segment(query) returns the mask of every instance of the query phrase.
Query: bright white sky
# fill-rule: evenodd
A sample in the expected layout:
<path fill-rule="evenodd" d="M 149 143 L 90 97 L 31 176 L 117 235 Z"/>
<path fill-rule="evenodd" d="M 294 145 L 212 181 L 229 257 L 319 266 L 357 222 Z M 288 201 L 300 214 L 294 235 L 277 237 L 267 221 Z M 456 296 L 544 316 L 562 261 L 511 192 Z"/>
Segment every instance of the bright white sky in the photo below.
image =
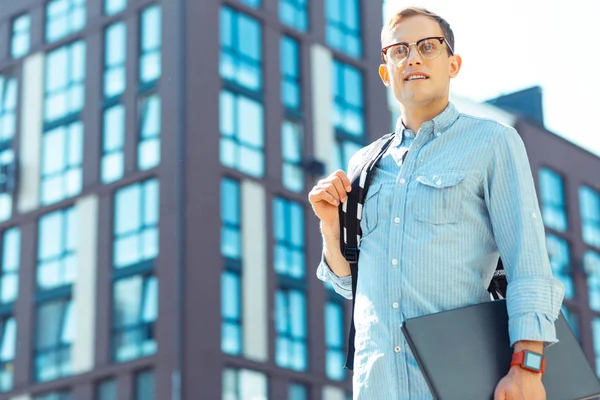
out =
<path fill-rule="evenodd" d="M 387 21 L 388 12 L 407 6 L 422 6 L 440 15 L 450 23 L 455 35 L 456 53 L 461 55 L 463 64 L 460 74 L 451 84 L 451 91 L 456 94 L 480 101 L 535 85 L 541 85 L 543 92 L 544 115 L 546 128 L 555 133 L 600 156 L 600 43 L 598 33 L 600 9 L 600 0 L 504 0 L 500 1 L 478 0 L 387 0 L 383 10 Z"/>

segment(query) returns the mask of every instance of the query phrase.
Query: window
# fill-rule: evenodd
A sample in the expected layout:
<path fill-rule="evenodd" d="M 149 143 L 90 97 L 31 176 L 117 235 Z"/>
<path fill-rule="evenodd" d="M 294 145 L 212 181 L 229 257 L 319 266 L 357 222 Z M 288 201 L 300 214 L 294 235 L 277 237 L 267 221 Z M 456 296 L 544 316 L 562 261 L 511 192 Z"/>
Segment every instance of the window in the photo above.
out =
<path fill-rule="evenodd" d="M 123 269 L 145 263 L 153 263 L 159 252 L 159 234 L 158 230 L 159 212 L 159 183 L 155 178 L 147 181 L 123 187 L 116 192 L 115 199 L 114 238 L 113 264 L 115 269 Z"/>
<path fill-rule="evenodd" d="M 299 193 L 304 189 L 304 174 L 303 169 L 302 142 L 303 138 L 301 124 L 289 121 L 284 121 L 282 125 L 282 148 L 283 168 L 282 172 L 283 184 L 286 189 Z"/>
<path fill-rule="evenodd" d="M 157 166 L 160 162 L 161 154 L 160 142 L 161 124 L 161 101 L 157 94 L 151 95 L 140 100 L 140 120 L 139 124 L 140 128 L 140 132 L 138 148 L 138 168 L 141 170 L 147 170 Z"/>
<path fill-rule="evenodd" d="M 13 20 L 12 29 L 11 56 L 13 59 L 17 59 L 27 54 L 30 48 L 30 38 L 31 18 L 29 14 L 24 14 Z"/>
<path fill-rule="evenodd" d="M 337 164 L 339 169 L 346 170 L 349 160 L 354 153 L 364 146 L 366 140 L 365 136 L 363 114 L 363 85 L 361 72 L 357 69 L 347 64 L 334 60 L 333 65 L 333 77 L 334 111 L 333 120 L 336 133 L 337 151 L 335 155 Z"/>
<path fill-rule="evenodd" d="M 254 8 L 259 8 L 261 3 L 261 0 L 241 0 L 242 3 Z"/>
<path fill-rule="evenodd" d="M 34 396 L 32 400 L 71 400 L 71 396 L 69 392 L 65 391 L 60 391 L 62 392 L 53 392 L 41 395 Z"/>
<path fill-rule="evenodd" d="M 565 306 L 563 305 L 561 309 L 563 313 L 568 324 L 573 332 L 575 337 L 579 340 L 580 340 L 580 335 L 579 320 L 578 315 L 570 310 Z"/>
<path fill-rule="evenodd" d="M 222 317 L 221 340 L 221 348 L 223 352 L 232 355 L 240 355 L 242 350 L 242 323 L 241 278 L 242 268 L 241 229 L 240 190 L 239 183 L 231 179 L 224 179 L 221 183 L 221 218 L 222 222 L 221 233 L 221 253 L 224 259 L 224 268 L 221 278 L 221 311 Z"/>
<path fill-rule="evenodd" d="M 5 231 L 2 236 L 2 255 L 0 273 L 0 305 L 12 303 L 17 300 L 18 292 L 18 287 L 20 259 L 20 245 L 21 237 L 19 228 L 15 227 Z"/>
<path fill-rule="evenodd" d="M 300 74 L 299 51 L 298 42 L 292 38 L 284 36 L 281 40 L 280 45 L 280 63 L 282 78 L 281 93 L 282 101 L 287 110 L 300 112 L 301 101 L 300 80 Z"/>
<path fill-rule="evenodd" d="M 582 223 L 582 234 L 584 242 L 595 247 L 600 248 L 600 193 L 582 185 L 579 190 L 580 211 Z"/>
<path fill-rule="evenodd" d="M 85 94 L 84 82 L 85 74 L 85 44 L 80 41 L 59 48 L 49 53 L 46 59 L 45 116 L 45 122 L 42 149 L 41 200 L 43 205 L 51 204 L 76 195 L 81 192 L 82 181 L 83 125 L 79 118 L 79 114 L 83 107 Z"/>
<path fill-rule="evenodd" d="M 15 358 L 17 337 L 17 329 L 15 317 L 9 316 L 0 319 L 0 392 L 7 392 L 13 390 L 13 373 L 14 367 L 13 362 Z"/>
<path fill-rule="evenodd" d="M 353 57 L 360 57 L 362 52 L 361 45 L 360 18 L 359 0 L 325 0 L 326 34 L 326 43 L 334 49 L 344 52 Z"/>
<path fill-rule="evenodd" d="M 119 104 L 106 109 L 104 113 L 102 127 L 103 125 L 103 153 L 101 163 L 101 179 L 103 183 L 110 183 L 118 180 L 122 178 L 124 173 L 124 153 L 123 153 L 125 137 L 125 108 L 123 104 Z"/>
<path fill-rule="evenodd" d="M 72 371 L 71 356 L 71 348 L 75 334 L 75 323 L 72 308 L 72 301 L 69 299 L 61 299 L 44 302 L 38 306 L 36 314 L 35 345 L 35 380 L 39 382 L 44 382 L 71 375 Z"/>
<path fill-rule="evenodd" d="M 234 11 L 227 7 L 222 7 L 220 15 L 220 39 L 221 45 L 220 68 L 220 75 L 225 80 L 253 92 L 260 92 L 262 88 L 261 67 L 262 60 L 261 51 L 261 31 L 260 24 L 255 20 L 243 14 Z"/>
<path fill-rule="evenodd" d="M 154 354 L 156 350 L 155 324 L 158 316 L 158 281 L 153 272 L 155 259 L 159 252 L 158 222 L 159 216 L 159 186 L 157 180 L 153 179 L 127 186 L 118 190 L 115 195 L 114 240 L 113 251 L 114 278 L 113 299 L 113 359 L 119 363 Z"/>
<path fill-rule="evenodd" d="M 127 6 L 127 0 L 104 0 L 104 13 L 107 15 L 113 15 L 121 12 L 124 11 Z"/>
<path fill-rule="evenodd" d="M 75 207 L 56 211 L 45 215 L 40 218 L 39 225 L 38 253 L 37 278 L 37 285 L 39 290 L 50 290 L 69 285 L 74 282 L 77 268 L 77 260 L 76 255 L 78 222 L 76 216 Z"/>
<path fill-rule="evenodd" d="M 109 26 L 105 31 L 104 66 L 104 95 L 105 99 L 110 99 L 122 95 L 125 90 L 126 84 L 126 74 L 125 69 L 126 57 L 127 29 L 124 22 L 119 22 Z"/>
<path fill-rule="evenodd" d="M 118 400 L 117 390 L 117 386 L 115 380 L 110 379 L 101 382 L 97 385 L 96 390 L 96 395 L 95 400 Z"/>
<path fill-rule="evenodd" d="M 279 0 L 279 20 L 283 23 L 300 31 L 306 31 L 308 25 L 307 6 L 308 0 Z"/>
<path fill-rule="evenodd" d="M 572 299 L 574 296 L 574 286 L 572 276 L 572 271 L 570 263 L 570 255 L 569 244 L 563 239 L 551 234 L 547 234 L 546 237 L 547 248 L 549 255 L 550 264 L 552 268 L 553 275 L 563 283 L 565 291 L 564 295 L 565 299 Z"/>
<path fill-rule="evenodd" d="M 309 398 L 308 394 L 308 390 L 306 386 L 301 384 L 296 383 L 292 383 L 288 388 L 288 400 L 308 400 Z"/>
<path fill-rule="evenodd" d="M 275 358 L 278 366 L 304 372 L 307 367 L 307 327 L 305 268 L 304 237 L 304 216 L 302 206 L 297 203 L 277 197 L 274 201 L 274 221 L 275 245 L 274 266 L 278 280 L 278 288 L 275 295 L 275 323 L 277 336 L 275 346 L 276 354 Z"/>
<path fill-rule="evenodd" d="M 225 166 L 255 177 L 262 177 L 264 173 L 264 116 L 262 104 L 248 97 L 224 90 L 220 95 L 220 130 L 221 134 L 220 147 L 220 162 Z"/>
<path fill-rule="evenodd" d="M 144 86 L 149 85 L 154 85 L 161 75 L 161 68 L 162 24 L 162 12 L 160 7 L 155 5 L 148 8 L 143 11 L 141 17 L 140 59 L 139 64 L 140 85 Z"/>
<path fill-rule="evenodd" d="M 222 400 L 227 400 L 268 399 L 268 381 L 265 374 L 250 370 L 244 369 L 239 370 L 227 368 L 223 372 L 222 387 Z"/>
<path fill-rule="evenodd" d="M 13 147 L 13 140 L 16 130 L 16 113 L 18 90 L 17 80 L 13 77 L 0 75 L 0 221 L 7 221 L 12 215 L 13 195 L 16 185 L 16 162 L 15 153 Z"/>
<path fill-rule="evenodd" d="M 135 400 L 155 400 L 155 375 L 153 371 L 144 371 L 136 373 L 135 386 Z"/>
<path fill-rule="evenodd" d="M 325 331 L 326 353 L 325 357 L 326 369 L 326 375 L 333 380 L 343 380 L 345 375 L 344 370 L 345 355 L 344 350 L 343 308 L 339 301 L 335 300 L 331 300 L 326 303 L 325 310 Z"/>
<path fill-rule="evenodd" d="M 567 230 L 567 216 L 565 206 L 563 183 L 562 177 L 555 172 L 547 168 L 541 168 L 539 172 L 540 187 L 543 219 L 546 226 L 555 230 L 563 232 Z"/>
<path fill-rule="evenodd" d="M 589 298 L 589 304 L 591 309 L 600 312 L 600 254 L 589 250 L 584 254 L 583 261 L 583 269 L 588 275 L 587 279 Z"/>
<path fill-rule="evenodd" d="M 594 317 L 592 321 L 593 344 L 595 353 L 596 375 L 600 376 L 600 317 Z"/>
<path fill-rule="evenodd" d="M 83 29 L 86 23 L 86 0 L 52 0 L 47 3 L 46 10 L 46 42 L 55 42 L 67 36 Z"/>

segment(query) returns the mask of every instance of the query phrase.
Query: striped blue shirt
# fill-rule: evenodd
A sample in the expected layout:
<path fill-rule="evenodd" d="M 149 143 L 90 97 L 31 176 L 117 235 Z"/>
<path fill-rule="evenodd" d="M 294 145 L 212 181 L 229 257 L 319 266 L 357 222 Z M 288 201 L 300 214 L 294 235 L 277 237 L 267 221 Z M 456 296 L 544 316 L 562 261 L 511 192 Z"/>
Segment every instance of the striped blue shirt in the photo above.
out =
<path fill-rule="evenodd" d="M 546 248 L 544 228 L 529 162 L 523 142 L 515 129 L 495 121 L 459 113 L 451 102 L 445 110 L 433 119 L 424 123 L 416 135 L 404 126 L 399 118 L 392 146 L 377 165 L 364 205 L 355 314 L 356 346 L 353 380 L 354 400 L 431 399 L 431 395 L 401 331 L 401 325 L 405 319 L 491 300 L 487 290 L 500 255 L 508 278 L 507 299 L 510 345 L 520 340 L 544 341 L 546 346 L 556 342 L 554 320 L 558 317 L 564 294 L 562 283 L 553 277 Z M 317 270 L 318 279 L 330 282 L 338 293 L 347 298 L 352 298 L 350 277 L 336 277 L 323 259 Z M 349 174 L 360 163 L 364 148 L 353 156 L 349 164 Z M 401 156 L 407 149 L 404 163 Z"/>

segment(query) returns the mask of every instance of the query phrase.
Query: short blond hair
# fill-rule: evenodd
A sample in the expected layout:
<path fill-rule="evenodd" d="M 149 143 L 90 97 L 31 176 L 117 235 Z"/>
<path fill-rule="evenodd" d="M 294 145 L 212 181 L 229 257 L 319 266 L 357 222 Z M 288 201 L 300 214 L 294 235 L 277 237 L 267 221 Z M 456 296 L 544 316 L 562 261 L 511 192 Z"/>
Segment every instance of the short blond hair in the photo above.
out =
<path fill-rule="evenodd" d="M 394 28 L 405 19 L 414 16 L 426 16 L 436 21 L 439 25 L 445 37 L 453 51 L 455 50 L 454 34 L 448 22 L 440 16 L 422 7 L 407 7 L 394 13 L 382 29 L 381 36 L 382 47 L 384 45 L 384 41 L 387 34 L 393 31 Z M 447 49 L 449 55 L 451 54 L 450 49 Z"/>

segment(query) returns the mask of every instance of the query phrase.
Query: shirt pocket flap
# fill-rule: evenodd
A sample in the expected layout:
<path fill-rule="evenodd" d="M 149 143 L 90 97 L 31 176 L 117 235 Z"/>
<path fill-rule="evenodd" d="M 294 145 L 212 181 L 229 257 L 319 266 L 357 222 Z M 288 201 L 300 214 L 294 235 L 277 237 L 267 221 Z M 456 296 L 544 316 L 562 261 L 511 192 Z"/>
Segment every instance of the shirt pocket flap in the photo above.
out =
<path fill-rule="evenodd" d="M 435 172 L 423 174 L 417 177 L 417 181 L 424 185 L 436 188 L 443 188 L 455 186 L 463 180 L 465 176 L 465 173 L 461 171 L 444 171 L 442 172 Z"/>
<path fill-rule="evenodd" d="M 377 184 L 371 184 L 368 189 L 366 195 L 365 199 L 363 203 L 364 204 L 365 203 L 371 198 L 377 194 L 380 190 L 382 186 L 381 182 Z"/>

